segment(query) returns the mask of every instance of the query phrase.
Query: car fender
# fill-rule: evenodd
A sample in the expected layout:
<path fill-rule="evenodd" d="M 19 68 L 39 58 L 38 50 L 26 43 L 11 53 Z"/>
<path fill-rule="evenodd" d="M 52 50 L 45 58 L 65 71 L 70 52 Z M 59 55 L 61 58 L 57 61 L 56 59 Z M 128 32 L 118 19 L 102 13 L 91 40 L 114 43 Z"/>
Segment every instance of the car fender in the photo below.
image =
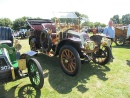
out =
<path fill-rule="evenodd" d="M 58 55 L 61 47 L 65 45 L 70 45 L 74 47 L 74 49 L 75 47 L 78 52 L 79 52 L 82 46 L 81 41 L 81 39 L 77 38 L 78 39 L 74 38 L 68 38 L 66 39 L 65 39 L 59 42 L 57 46 L 56 45 L 55 55 Z"/>

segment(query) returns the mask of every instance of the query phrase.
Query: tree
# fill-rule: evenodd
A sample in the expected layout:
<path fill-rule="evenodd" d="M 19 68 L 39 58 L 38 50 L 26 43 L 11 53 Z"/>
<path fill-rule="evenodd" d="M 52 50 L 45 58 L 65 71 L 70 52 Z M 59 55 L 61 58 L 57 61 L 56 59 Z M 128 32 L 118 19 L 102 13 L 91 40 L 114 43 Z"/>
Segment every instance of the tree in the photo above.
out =
<path fill-rule="evenodd" d="M 81 15 L 80 13 L 76 11 L 75 13 L 77 16 L 78 17 L 82 16 Z"/>
<path fill-rule="evenodd" d="M 1 18 L 0 21 L 0 26 L 12 27 L 12 21 L 8 18 Z"/>
<path fill-rule="evenodd" d="M 99 22 L 95 22 L 94 25 L 96 27 L 100 26 L 102 24 Z"/>
<path fill-rule="evenodd" d="M 89 22 L 88 26 L 91 28 L 94 28 L 94 23 L 93 22 Z"/>
<path fill-rule="evenodd" d="M 87 22 L 83 22 L 81 25 L 81 27 L 88 26 L 89 26 L 89 22 L 85 21 Z"/>
<path fill-rule="evenodd" d="M 127 15 L 123 15 L 122 18 L 122 22 L 125 26 L 126 23 L 126 25 L 130 24 L 130 14 L 125 14 Z"/>
<path fill-rule="evenodd" d="M 18 30 L 22 28 L 22 29 L 26 28 L 26 19 L 30 18 L 29 17 L 25 17 L 24 15 L 24 17 L 16 19 L 15 20 L 13 23 L 13 28 L 14 30 Z"/>
<path fill-rule="evenodd" d="M 106 24 L 102 24 L 101 22 L 100 26 L 102 27 L 106 27 Z"/>
<path fill-rule="evenodd" d="M 120 24 L 120 22 L 119 15 L 114 15 L 112 18 L 112 19 L 115 25 L 116 24 Z"/>
<path fill-rule="evenodd" d="M 120 17 L 119 22 L 121 25 L 122 23 L 122 19 Z"/>

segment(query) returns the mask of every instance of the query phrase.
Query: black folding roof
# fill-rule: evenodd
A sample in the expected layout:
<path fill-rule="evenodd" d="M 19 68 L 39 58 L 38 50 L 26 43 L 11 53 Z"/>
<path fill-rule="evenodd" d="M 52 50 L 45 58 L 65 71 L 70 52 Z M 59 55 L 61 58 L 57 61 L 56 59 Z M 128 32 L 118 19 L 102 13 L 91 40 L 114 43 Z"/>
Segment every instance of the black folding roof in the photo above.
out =
<path fill-rule="evenodd" d="M 41 25 L 43 23 L 54 23 L 49 19 L 28 19 L 26 20 L 29 25 Z"/>

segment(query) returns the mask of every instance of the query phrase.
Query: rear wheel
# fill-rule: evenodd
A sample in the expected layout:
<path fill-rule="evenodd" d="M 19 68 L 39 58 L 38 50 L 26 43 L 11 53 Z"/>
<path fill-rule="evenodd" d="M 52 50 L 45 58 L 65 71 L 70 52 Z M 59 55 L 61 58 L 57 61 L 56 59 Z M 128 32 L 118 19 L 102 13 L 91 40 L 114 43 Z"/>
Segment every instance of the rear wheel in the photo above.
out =
<path fill-rule="evenodd" d="M 36 49 L 35 38 L 32 38 L 30 41 L 30 48 L 32 51 L 36 51 Z"/>
<path fill-rule="evenodd" d="M 40 42 L 43 50 L 49 52 L 51 50 L 52 46 L 52 41 L 50 36 L 47 31 L 43 30 L 41 33 L 40 38 Z"/>
<path fill-rule="evenodd" d="M 107 64 L 111 59 L 112 55 L 110 48 L 111 47 L 105 46 L 103 47 L 101 48 L 103 49 L 99 49 L 99 51 L 94 52 L 93 55 L 93 62 L 98 64 L 103 65 Z"/>
<path fill-rule="evenodd" d="M 125 43 L 125 37 L 123 36 L 117 36 L 115 42 L 117 46 L 123 46 Z"/>
<path fill-rule="evenodd" d="M 27 64 L 28 68 L 28 74 L 33 87 L 36 89 L 41 89 L 43 86 L 44 82 L 44 78 L 42 68 L 37 60 L 33 58 L 31 58 L 28 62 Z"/>
<path fill-rule="evenodd" d="M 75 48 L 69 45 L 67 45 L 63 46 L 60 50 L 60 57 L 59 55 L 60 59 L 59 58 L 61 67 L 65 73 L 71 76 L 75 76 L 79 71 L 81 68 L 81 63 L 79 54 Z"/>

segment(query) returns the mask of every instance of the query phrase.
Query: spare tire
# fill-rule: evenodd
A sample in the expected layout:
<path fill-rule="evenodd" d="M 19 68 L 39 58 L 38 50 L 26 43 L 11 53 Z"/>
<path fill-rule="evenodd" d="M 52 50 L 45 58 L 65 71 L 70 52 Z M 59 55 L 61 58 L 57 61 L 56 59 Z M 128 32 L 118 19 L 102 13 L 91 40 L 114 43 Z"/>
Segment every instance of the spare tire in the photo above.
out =
<path fill-rule="evenodd" d="M 52 46 L 52 41 L 51 37 L 46 30 L 43 30 L 41 33 L 40 38 L 40 42 L 41 46 L 44 51 L 49 52 L 51 50 Z"/>

